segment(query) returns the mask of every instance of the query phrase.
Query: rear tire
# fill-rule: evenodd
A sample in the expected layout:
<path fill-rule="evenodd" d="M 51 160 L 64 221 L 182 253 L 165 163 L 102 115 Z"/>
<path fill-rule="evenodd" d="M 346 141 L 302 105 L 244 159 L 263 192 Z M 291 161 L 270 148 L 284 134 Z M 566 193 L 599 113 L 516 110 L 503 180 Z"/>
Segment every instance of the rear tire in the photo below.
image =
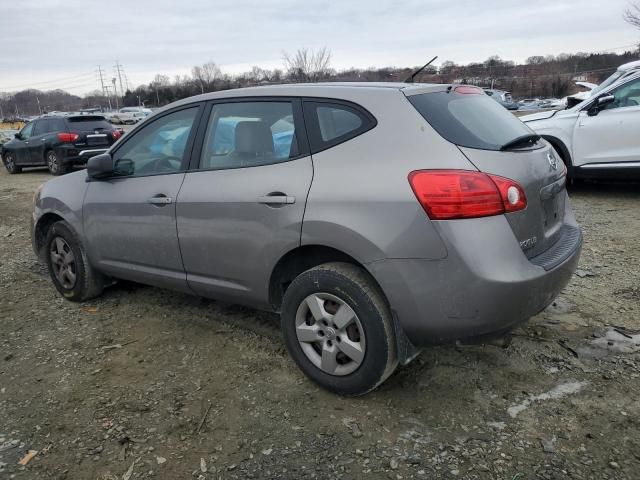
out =
<path fill-rule="evenodd" d="M 45 154 L 46 164 L 47 162 L 47 167 L 51 175 L 57 176 L 62 175 L 68 172 L 68 167 L 63 163 L 54 150 L 48 150 Z"/>
<path fill-rule="evenodd" d="M 105 283 L 105 277 L 94 269 L 90 264 L 83 246 L 77 236 L 66 222 L 60 221 L 53 224 L 47 234 L 43 253 L 46 259 L 49 272 L 55 287 L 65 299 L 76 302 L 81 302 L 98 296 L 102 293 Z"/>
<path fill-rule="evenodd" d="M 394 371 L 398 363 L 391 311 L 381 290 L 365 270 L 352 264 L 335 262 L 321 265 L 304 272 L 294 279 L 285 292 L 282 308 L 281 323 L 287 349 L 299 368 L 312 380 L 325 389 L 341 395 L 363 395 L 376 388 Z"/>
<path fill-rule="evenodd" d="M 22 172 L 22 168 L 15 164 L 15 158 L 14 154 L 10 152 L 6 152 L 3 156 L 4 165 L 6 169 L 9 174 L 16 174 Z"/>

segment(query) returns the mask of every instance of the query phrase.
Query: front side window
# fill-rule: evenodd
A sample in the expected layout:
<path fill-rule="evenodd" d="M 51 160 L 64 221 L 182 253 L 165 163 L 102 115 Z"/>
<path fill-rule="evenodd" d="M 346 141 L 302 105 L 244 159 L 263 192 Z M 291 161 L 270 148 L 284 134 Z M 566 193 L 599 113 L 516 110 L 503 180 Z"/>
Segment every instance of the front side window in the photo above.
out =
<path fill-rule="evenodd" d="M 115 167 L 117 173 L 138 176 L 177 172 L 181 170 L 188 140 L 198 111 L 198 107 L 193 107 L 168 114 L 149 124 L 140 130 L 117 150 L 114 157 Z"/>
<path fill-rule="evenodd" d="M 613 102 L 605 106 L 606 110 L 640 105 L 640 78 L 625 84 L 617 88 L 611 92 L 615 98 Z"/>
<path fill-rule="evenodd" d="M 20 132 L 21 138 L 23 139 L 27 139 L 31 137 L 34 126 L 34 122 L 27 124 Z"/>
<path fill-rule="evenodd" d="M 41 120 L 38 120 L 35 124 L 33 131 L 33 135 L 36 136 L 41 135 L 47 133 L 49 125 L 49 120 L 45 119 Z"/>
<path fill-rule="evenodd" d="M 288 101 L 266 101 L 262 102 L 244 102 L 217 104 L 213 106 L 205 136 L 199 168 L 204 169 L 222 169 L 251 167 L 283 162 L 298 156 L 299 152 L 296 136 L 296 130 L 292 103 Z"/>

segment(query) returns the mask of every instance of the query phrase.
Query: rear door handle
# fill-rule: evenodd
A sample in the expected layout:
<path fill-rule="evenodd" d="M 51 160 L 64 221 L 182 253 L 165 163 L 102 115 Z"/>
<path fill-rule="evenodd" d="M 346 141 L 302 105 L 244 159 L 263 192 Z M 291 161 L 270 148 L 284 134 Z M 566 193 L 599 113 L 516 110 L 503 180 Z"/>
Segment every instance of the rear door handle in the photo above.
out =
<path fill-rule="evenodd" d="M 267 204 L 295 204 L 295 197 L 286 195 L 265 195 L 267 196 L 262 196 L 258 198 L 258 203 Z"/>
<path fill-rule="evenodd" d="M 160 206 L 165 205 L 171 204 L 172 202 L 172 198 L 164 195 L 157 195 L 148 199 L 147 198 L 147 203 Z"/>

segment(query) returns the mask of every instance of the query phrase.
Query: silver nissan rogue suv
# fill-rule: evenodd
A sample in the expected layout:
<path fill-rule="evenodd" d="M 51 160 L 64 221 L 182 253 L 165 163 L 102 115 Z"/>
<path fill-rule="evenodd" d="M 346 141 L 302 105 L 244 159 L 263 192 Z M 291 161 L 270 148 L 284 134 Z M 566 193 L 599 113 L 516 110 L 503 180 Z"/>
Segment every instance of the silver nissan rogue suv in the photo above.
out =
<path fill-rule="evenodd" d="M 368 392 L 385 380 L 399 364 L 407 364 L 425 345 L 503 335 L 547 306 L 568 282 L 577 265 L 582 239 L 567 198 L 564 165 L 549 144 L 477 88 L 463 85 L 339 83 L 271 86 L 216 92 L 179 101 L 159 111 L 113 145 L 108 152 L 88 160 L 88 168 L 47 182 L 36 191 L 32 223 L 34 251 L 47 263 L 55 287 L 67 299 L 80 302 L 94 297 L 119 278 L 278 312 L 287 349 L 300 368 L 317 384 L 339 394 L 356 395 Z"/>

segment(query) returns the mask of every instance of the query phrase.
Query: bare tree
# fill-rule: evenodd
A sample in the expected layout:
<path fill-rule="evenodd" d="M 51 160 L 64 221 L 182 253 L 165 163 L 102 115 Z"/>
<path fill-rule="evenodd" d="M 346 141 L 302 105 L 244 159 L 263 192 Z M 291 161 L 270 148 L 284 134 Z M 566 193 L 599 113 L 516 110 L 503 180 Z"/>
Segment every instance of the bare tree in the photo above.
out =
<path fill-rule="evenodd" d="M 624 11 L 623 16 L 624 20 L 633 26 L 640 29 L 640 1 L 629 5 Z"/>
<path fill-rule="evenodd" d="M 194 80 L 199 86 L 201 90 L 201 93 L 204 93 L 204 84 L 203 77 L 204 75 L 200 66 L 194 66 L 192 69 L 192 75 Z"/>
<path fill-rule="evenodd" d="M 202 93 L 215 90 L 215 82 L 223 76 L 222 72 L 215 62 L 208 62 L 200 66 L 196 66 L 192 68 L 192 74 L 193 78 L 199 86 Z"/>
<path fill-rule="evenodd" d="M 327 75 L 330 71 L 331 51 L 324 47 L 316 51 L 304 48 L 298 50 L 292 55 L 286 52 L 283 53 L 283 59 L 285 68 L 289 77 L 297 81 L 304 82 L 314 82 Z"/>

